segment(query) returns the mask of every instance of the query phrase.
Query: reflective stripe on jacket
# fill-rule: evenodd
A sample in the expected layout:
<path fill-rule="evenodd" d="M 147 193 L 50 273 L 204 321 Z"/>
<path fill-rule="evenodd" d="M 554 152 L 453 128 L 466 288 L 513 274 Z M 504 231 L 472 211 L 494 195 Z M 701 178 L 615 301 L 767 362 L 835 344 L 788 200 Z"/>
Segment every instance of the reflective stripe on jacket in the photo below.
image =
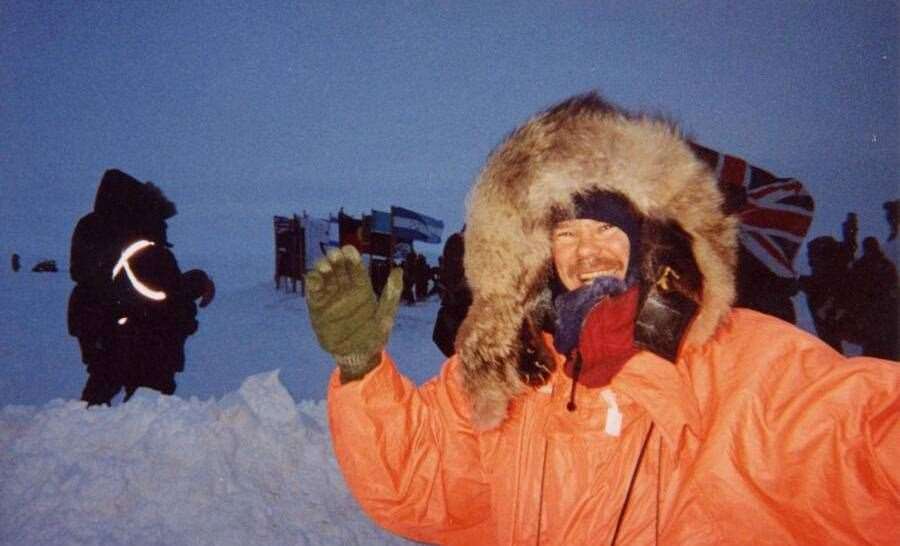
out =
<path fill-rule="evenodd" d="M 350 488 L 367 514 L 383 527 L 417 541 L 446 544 L 639 544 L 684 545 L 900 544 L 900 369 L 890 362 L 866 358 L 846 359 L 816 338 L 776 319 L 749 310 L 735 310 L 713 340 L 699 349 L 687 349 L 675 365 L 644 351 L 635 356 L 610 385 L 617 408 L 599 390 L 578 386 L 575 412 L 566 411 L 571 381 L 558 371 L 549 384 L 516 398 L 504 423 L 496 430 L 478 433 L 470 427 L 456 356 L 448 360 L 439 376 L 418 388 L 398 373 L 389 356 L 362 380 L 341 386 L 335 373 L 329 387 L 329 417 L 336 455 Z M 618 431 L 611 415 L 617 411 L 623 418 Z"/>

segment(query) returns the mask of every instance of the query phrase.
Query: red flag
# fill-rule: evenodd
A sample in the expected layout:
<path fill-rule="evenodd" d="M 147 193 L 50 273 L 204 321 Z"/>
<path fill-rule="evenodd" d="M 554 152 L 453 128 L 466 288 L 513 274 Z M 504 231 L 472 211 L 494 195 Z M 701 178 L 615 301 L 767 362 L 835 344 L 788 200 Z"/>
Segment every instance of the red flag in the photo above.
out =
<path fill-rule="evenodd" d="M 360 253 L 368 252 L 368 246 L 363 235 L 363 225 L 362 221 L 354 218 L 339 211 L 338 217 L 339 229 L 339 241 L 341 246 L 350 245 L 355 246 Z"/>

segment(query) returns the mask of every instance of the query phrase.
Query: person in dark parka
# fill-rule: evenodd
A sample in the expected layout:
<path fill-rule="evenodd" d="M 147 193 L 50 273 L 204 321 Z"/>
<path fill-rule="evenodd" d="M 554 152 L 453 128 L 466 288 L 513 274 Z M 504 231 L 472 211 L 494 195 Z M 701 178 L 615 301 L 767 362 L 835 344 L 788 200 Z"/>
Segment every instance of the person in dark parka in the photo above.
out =
<path fill-rule="evenodd" d="M 94 210 L 79 221 L 73 234 L 70 261 L 70 274 L 76 285 L 70 297 L 68 317 L 69 333 L 78 338 L 88 377 L 81 397 L 88 405 L 107 404 L 124 386 L 127 400 L 140 386 L 153 388 L 165 394 L 173 394 L 175 389 L 174 375 L 184 368 L 184 342 L 197 328 L 195 299 L 201 298 L 201 308 L 213 299 L 215 287 L 204 271 L 195 270 L 182 273 L 167 241 L 166 220 L 176 215 L 175 205 L 151 182 L 142 183 L 122 171 L 112 169 L 104 174 L 97 192 Z"/>
<path fill-rule="evenodd" d="M 862 355 L 894 360 L 900 359 L 900 331 L 900 323 L 898 319 L 898 280 L 896 267 L 883 253 L 876 237 L 866 237 L 863 241 L 863 254 L 850 268 L 847 284 L 852 297 L 848 298 L 848 320 L 853 326 L 862 350 Z"/>
<path fill-rule="evenodd" d="M 416 301 L 422 301 L 428 297 L 429 287 L 428 288 L 430 268 L 427 263 L 427 260 L 423 253 L 416 255 L 413 267 L 414 285 L 414 290 Z"/>
<path fill-rule="evenodd" d="M 408 305 L 412 305 L 416 303 L 415 290 L 415 280 L 416 258 L 415 252 L 411 250 L 404 258 L 401 265 L 404 273 L 403 282 L 402 300 Z"/>
<path fill-rule="evenodd" d="M 818 337 L 827 343 L 839 352 L 843 352 L 840 319 L 846 312 L 846 299 L 844 295 L 848 273 L 842 262 L 841 253 L 841 244 L 832 236 L 820 236 L 810 241 L 807 245 L 808 262 L 811 274 L 800 276 L 800 288 L 806 295 L 806 300 Z"/>
<path fill-rule="evenodd" d="M 459 328 L 472 302 L 471 292 L 466 282 L 463 260 L 464 250 L 464 239 L 462 231 L 450 236 L 445 244 L 441 261 L 440 280 L 439 292 L 441 297 L 441 305 L 435 320 L 432 338 L 435 344 L 445 356 L 449 357 L 455 353 L 454 342 Z"/>

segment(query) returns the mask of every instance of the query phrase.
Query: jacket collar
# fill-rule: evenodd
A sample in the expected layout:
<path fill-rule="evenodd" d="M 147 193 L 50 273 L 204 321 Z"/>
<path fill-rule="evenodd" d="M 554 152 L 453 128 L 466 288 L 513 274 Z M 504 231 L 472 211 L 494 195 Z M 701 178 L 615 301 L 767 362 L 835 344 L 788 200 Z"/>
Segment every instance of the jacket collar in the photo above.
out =
<path fill-rule="evenodd" d="M 641 351 L 632 357 L 613 379 L 609 387 L 615 392 L 623 394 L 648 413 L 667 443 L 675 450 L 680 449 L 687 435 L 702 439 L 702 420 L 698 401 L 687 379 L 679 370 L 678 366 L 648 351 Z M 559 388 L 559 382 L 568 380 L 562 370 L 566 358 L 554 351 L 554 356 L 557 362 L 557 370 L 553 380 Z M 581 399 L 599 398 L 599 392 L 603 389 L 593 389 L 583 386 L 578 386 L 582 392 Z M 552 336 L 545 333 L 545 341 L 548 345 L 548 349 L 552 350 Z M 595 392 L 596 396 L 586 394 Z"/>
<path fill-rule="evenodd" d="M 616 391 L 624 393 L 647 411 L 665 439 L 674 449 L 679 450 L 688 435 L 702 439 L 702 420 L 698 402 L 690 385 L 683 374 L 679 373 L 678 367 L 670 362 L 648 351 L 641 351 L 633 357 L 613 379 L 610 386 Z"/>

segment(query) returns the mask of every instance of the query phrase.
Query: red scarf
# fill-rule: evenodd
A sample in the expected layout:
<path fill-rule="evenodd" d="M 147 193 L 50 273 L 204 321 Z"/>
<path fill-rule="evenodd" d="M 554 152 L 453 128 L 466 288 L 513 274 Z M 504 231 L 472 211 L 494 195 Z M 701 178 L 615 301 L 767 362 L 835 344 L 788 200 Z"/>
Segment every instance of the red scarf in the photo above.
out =
<path fill-rule="evenodd" d="M 624 293 L 614 297 L 604 298 L 588 312 L 580 333 L 578 348 L 581 356 L 582 366 L 577 383 L 590 387 L 602 387 L 608 385 L 614 376 L 623 368 L 625 364 L 638 350 L 634 345 L 634 327 L 639 296 L 638 286 L 633 286 Z M 566 363 L 564 370 L 569 377 L 573 376 L 573 359 L 569 358 Z"/>

